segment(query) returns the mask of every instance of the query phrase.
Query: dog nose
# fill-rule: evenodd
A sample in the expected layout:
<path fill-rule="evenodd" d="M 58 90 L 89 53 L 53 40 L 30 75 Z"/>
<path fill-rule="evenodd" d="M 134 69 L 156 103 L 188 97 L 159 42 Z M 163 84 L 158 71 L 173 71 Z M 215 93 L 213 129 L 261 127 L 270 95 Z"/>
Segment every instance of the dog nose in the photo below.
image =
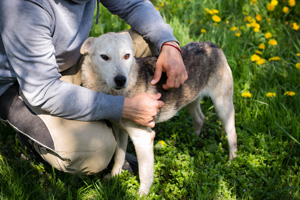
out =
<path fill-rule="evenodd" d="M 115 83 L 119 86 L 121 87 L 122 86 L 126 83 L 126 77 L 122 75 L 117 75 L 114 79 Z"/>

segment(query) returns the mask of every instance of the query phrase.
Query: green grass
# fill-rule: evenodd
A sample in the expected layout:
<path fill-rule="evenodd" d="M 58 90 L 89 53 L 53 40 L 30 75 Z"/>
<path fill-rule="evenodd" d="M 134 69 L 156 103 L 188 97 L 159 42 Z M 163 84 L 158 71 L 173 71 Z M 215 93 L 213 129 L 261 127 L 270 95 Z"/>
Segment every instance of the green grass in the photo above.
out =
<path fill-rule="evenodd" d="M 300 29 L 295 30 L 291 27 L 291 23 L 300 21 L 300 2 L 294 7 L 288 6 L 288 0 L 285 4 L 280 1 L 273 12 L 269 12 L 266 8 L 268 1 L 259 1 L 251 6 L 250 1 L 207 1 L 157 0 L 153 2 L 164 18 L 174 29 L 174 33 L 183 46 L 192 41 L 212 41 L 223 49 L 233 72 L 235 93 L 234 98 L 236 113 L 236 127 L 238 138 L 238 157 L 233 161 L 228 161 L 228 148 L 226 136 L 211 103 L 210 99 L 205 99 L 201 102 L 202 110 L 206 117 L 200 138 L 190 135 L 193 131 L 191 119 L 185 111 L 181 111 L 171 120 L 156 126 L 155 151 L 155 168 L 154 181 L 150 193 L 145 199 L 300 199 L 300 95 L 300 70 L 296 68 L 296 63 L 300 63 L 300 34 Z M 0 199 L 138 199 L 137 192 L 139 185 L 138 175 L 125 172 L 118 177 L 111 180 L 104 180 L 103 176 L 110 171 L 105 171 L 93 176 L 81 176 L 66 174 L 58 171 L 34 161 L 24 161 L 20 159 L 20 149 L 11 128 L 0 125 Z M 95 36 L 111 31 L 119 31 L 130 28 L 127 24 L 116 16 L 110 15 L 106 9 L 101 6 L 99 25 L 94 25 L 90 35 Z M 262 15 L 259 32 L 255 32 L 253 27 L 248 27 L 245 19 L 248 15 L 254 20 L 257 14 Z M 205 9 L 218 9 L 221 21 L 214 24 L 211 16 Z M 260 66 L 251 60 L 251 56 L 258 50 L 262 52 L 259 56 L 267 62 Z M 268 44 L 269 39 L 264 38 L 267 32 L 272 33 L 272 37 L 279 43 L 274 46 Z M 251 93 L 251 98 L 245 98 L 240 95 L 245 92 Z M 289 7 L 289 13 L 285 15 L 282 11 L 283 6 Z M 280 61 L 268 61 L 273 56 L 280 56 Z M 283 95 L 288 91 L 296 92 L 294 96 Z M 257 47 L 262 43 L 266 44 L 264 51 Z M 267 97 L 268 92 L 276 93 L 276 97 Z M 234 26 L 238 28 L 235 32 L 229 29 Z M 242 35 L 238 37 L 234 34 L 238 31 Z M 161 140 L 165 142 L 163 146 L 157 142 Z M 200 30 L 205 29 L 206 33 Z"/>

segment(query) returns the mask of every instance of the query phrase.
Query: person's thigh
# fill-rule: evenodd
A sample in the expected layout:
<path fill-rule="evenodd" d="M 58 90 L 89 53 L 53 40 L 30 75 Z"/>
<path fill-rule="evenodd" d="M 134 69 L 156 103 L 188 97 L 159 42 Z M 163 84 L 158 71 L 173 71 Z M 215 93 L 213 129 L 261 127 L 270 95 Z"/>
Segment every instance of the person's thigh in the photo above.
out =
<path fill-rule="evenodd" d="M 67 120 L 59 117 L 55 117 L 47 114 L 38 115 L 45 124 L 52 137 L 55 151 L 50 151 L 33 142 L 32 144 L 35 149 L 42 157 L 46 161 L 57 169 L 65 172 L 74 173 L 93 174 L 105 169 L 111 160 L 116 147 L 116 142 L 111 127 L 110 129 L 104 121 L 92 122 L 86 122 L 71 120 Z"/>
<path fill-rule="evenodd" d="M 69 120 L 53 116 L 38 108 L 30 106 L 23 95 L 19 93 L 19 86 L 15 84 L 5 93 L 0 98 L 0 108 L 1 112 L 0 117 L 4 122 L 10 125 L 18 132 L 26 136 L 36 151 L 49 163 L 57 169 L 65 172 L 89 174 L 96 173 L 104 169 L 110 162 L 115 150 L 116 142 L 111 128 L 103 121 L 86 122 L 73 120 Z M 77 79 L 71 76 L 67 77 L 62 76 L 62 79 L 67 78 L 66 80 L 75 80 Z M 75 72 L 73 76 L 77 76 Z"/>

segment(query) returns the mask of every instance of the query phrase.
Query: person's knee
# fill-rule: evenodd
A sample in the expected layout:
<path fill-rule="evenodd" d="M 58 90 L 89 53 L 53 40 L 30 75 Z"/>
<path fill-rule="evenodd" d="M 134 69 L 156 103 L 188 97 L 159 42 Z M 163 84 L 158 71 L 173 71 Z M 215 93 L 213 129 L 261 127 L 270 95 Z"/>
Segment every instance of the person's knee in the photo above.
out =
<path fill-rule="evenodd" d="M 68 172 L 73 173 L 85 174 L 89 175 L 97 173 L 103 170 L 107 167 L 113 156 L 115 151 L 116 146 L 116 142 L 114 141 L 110 141 L 105 147 L 101 147 L 97 150 L 92 151 L 80 152 L 72 152 L 70 156 L 70 161 L 65 163 L 64 169 Z"/>
<path fill-rule="evenodd" d="M 46 161 L 51 165 L 58 170 L 63 171 L 68 173 L 79 174 L 84 174 L 89 175 L 97 173 L 103 170 L 107 167 L 113 156 L 115 151 L 116 145 L 117 144 L 114 137 L 107 137 L 104 143 L 102 142 L 97 145 L 97 142 L 93 142 L 89 147 L 85 148 L 81 148 L 77 151 L 65 152 L 62 153 L 63 156 L 57 154 L 62 152 L 54 152 L 46 151 L 42 149 L 35 145 L 34 144 L 35 148 L 42 157 Z M 97 146 L 97 148 L 94 147 Z"/>

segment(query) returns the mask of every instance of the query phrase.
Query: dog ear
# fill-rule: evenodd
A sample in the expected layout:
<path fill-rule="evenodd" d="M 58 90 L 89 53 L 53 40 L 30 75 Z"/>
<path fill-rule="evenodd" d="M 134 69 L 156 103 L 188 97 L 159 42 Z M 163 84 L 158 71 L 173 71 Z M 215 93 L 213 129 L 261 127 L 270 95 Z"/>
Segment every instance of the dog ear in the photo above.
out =
<path fill-rule="evenodd" d="M 80 52 L 82 55 L 87 54 L 94 40 L 94 37 L 90 37 L 88 38 L 84 41 L 84 42 L 81 47 Z"/>
<path fill-rule="evenodd" d="M 118 34 L 124 35 L 128 37 L 131 42 L 132 42 L 132 39 L 129 33 L 125 31 L 121 32 L 118 32 Z"/>

